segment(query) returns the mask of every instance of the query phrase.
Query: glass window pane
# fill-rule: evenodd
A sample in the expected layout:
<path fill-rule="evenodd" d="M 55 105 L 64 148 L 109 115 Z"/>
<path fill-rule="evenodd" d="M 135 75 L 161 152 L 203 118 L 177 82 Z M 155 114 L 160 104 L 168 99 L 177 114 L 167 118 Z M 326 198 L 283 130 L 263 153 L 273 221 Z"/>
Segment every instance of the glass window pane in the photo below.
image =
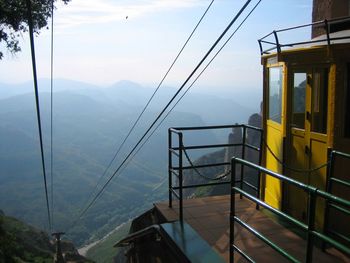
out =
<path fill-rule="evenodd" d="M 269 100 L 268 119 L 269 119 L 279 123 L 281 123 L 282 101 L 282 67 L 277 67 L 273 68 L 269 68 Z"/>
<path fill-rule="evenodd" d="M 323 69 L 321 70 L 316 70 L 313 75 L 312 92 L 312 110 L 311 114 L 312 118 L 311 123 L 311 130 L 314 132 L 323 133 L 327 133 L 327 127 L 328 97 L 328 69 Z"/>
<path fill-rule="evenodd" d="M 304 129 L 305 127 L 305 101 L 306 91 L 307 77 L 307 73 L 294 73 L 293 90 L 293 100 L 292 119 L 292 123 L 293 127 Z"/>

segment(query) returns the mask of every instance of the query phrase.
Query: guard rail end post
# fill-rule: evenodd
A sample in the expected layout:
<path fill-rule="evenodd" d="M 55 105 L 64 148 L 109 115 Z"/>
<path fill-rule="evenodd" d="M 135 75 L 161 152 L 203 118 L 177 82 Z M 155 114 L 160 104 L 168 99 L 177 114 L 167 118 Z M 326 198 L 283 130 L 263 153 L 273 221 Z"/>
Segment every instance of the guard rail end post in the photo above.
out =
<path fill-rule="evenodd" d="M 316 197 L 317 189 L 309 189 L 308 194 L 308 220 L 307 239 L 306 263 L 311 263 L 312 261 L 313 254 L 314 238 L 313 232 L 315 227 L 315 221 L 316 201 Z"/>
<path fill-rule="evenodd" d="M 172 205 L 172 169 L 172 155 L 171 151 L 172 145 L 172 133 L 170 127 L 168 130 L 168 180 L 169 180 L 168 184 L 169 198 L 169 203 L 168 205 L 171 209 Z"/>
<path fill-rule="evenodd" d="M 236 167 L 236 161 L 234 156 L 231 160 L 231 187 L 230 191 L 231 195 L 230 206 L 230 241 L 229 245 L 230 247 L 229 251 L 230 255 L 229 254 L 230 262 L 231 263 L 235 262 L 234 261 L 234 236 L 235 210 L 235 192 L 234 187 L 235 187 Z"/>
<path fill-rule="evenodd" d="M 246 139 L 246 126 L 243 126 L 242 137 L 242 142 L 241 157 L 244 161 L 245 157 L 245 153 Z M 241 164 L 240 175 L 240 187 L 243 191 L 243 187 L 244 171 L 244 166 L 245 165 Z M 240 199 L 242 199 L 242 194 L 240 194 Z"/>
<path fill-rule="evenodd" d="M 264 131 L 260 130 L 260 137 L 259 154 L 259 166 L 263 165 L 262 164 L 262 157 L 263 141 L 263 132 Z M 258 170 L 258 178 L 257 189 L 258 187 L 257 194 L 257 198 L 261 200 L 261 172 L 262 171 Z M 256 207 L 257 210 L 259 210 L 259 204 L 257 204 Z"/>
<path fill-rule="evenodd" d="M 326 191 L 327 193 L 331 193 L 332 185 L 332 180 L 331 180 L 333 172 L 333 162 L 334 154 L 331 148 L 328 148 L 328 155 L 327 153 L 328 161 L 326 180 Z M 327 235 L 328 231 L 328 225 L 329 205 L 329 200 L 327 199 L 325 199 L 325 211 L 324 220 L 323 233 Z M 327 244 L 325 241 L 322 241 L 322 251 L 325 251 Z"/>
<path fill-rule="evenodd" d="M 179 134 L 179 198 L 180 196 L 179 205 L 180 213 L 179 211 L 180 217 L 180 221 L 183 222 L 183 134 L 181 131 Z"/>

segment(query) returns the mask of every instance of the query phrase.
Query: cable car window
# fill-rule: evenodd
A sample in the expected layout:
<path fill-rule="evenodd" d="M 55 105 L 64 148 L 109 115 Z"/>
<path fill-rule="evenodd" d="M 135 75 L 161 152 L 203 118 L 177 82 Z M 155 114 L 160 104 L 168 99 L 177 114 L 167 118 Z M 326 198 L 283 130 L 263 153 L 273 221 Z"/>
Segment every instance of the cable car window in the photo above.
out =
<path fill-rule="evenodd" d="M 348 63 L 347 66 L 347 82 L 346 93 L 345 110 L 345 123 L 344 121 L 345 129 L 345 137 L 350 137 L 350 63 Z"/>
<path fill-rule="evenodd" d="M 304 129 L 305 127 L 305 101 L 306 91 L 307 77 L 307 73 L 294 73 L 293 78 L 293 101 L 292 122 L 292 126 L 297 128 Z"/>
<path fill-rule="evenodd" d="M 273 68 L 269 68 L 269 96 L 268 115 L 268 119 L 272 120 L 278 123 L 281 123 L 282 101 L 282 67 L 271 67 Z"/>
<path fill-rule="evenodd" d="M 314 71 L 312 78 L 313 78 L 312 86 L 312 90 L 311 115 L 312 116 L 311 121 L 311 131 L 321 133 L 327 133 L 327 127 L 328 97 L 328 69 L 318 69 Z"/>

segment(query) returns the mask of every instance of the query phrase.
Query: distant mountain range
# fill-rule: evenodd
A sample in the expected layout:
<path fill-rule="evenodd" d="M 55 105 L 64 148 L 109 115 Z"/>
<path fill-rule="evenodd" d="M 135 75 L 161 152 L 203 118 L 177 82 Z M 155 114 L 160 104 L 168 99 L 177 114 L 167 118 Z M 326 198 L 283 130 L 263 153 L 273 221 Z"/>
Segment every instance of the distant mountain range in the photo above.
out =
<path fill-rule="evenodd" d="M 251 113 L 259 110 L 259 98 L 260 94 L 249 94 L 247 99 L 242 100 L 242 96 L 240 96 L 235 99 L 235 95 L 222 97 L 222 94 L 218 93 L 214 95 L 206 93 L 199 93 L 197 90 L 195 93 L 189 92 L 183 99 L 175 109 L 180 112 L 187 112 L 199 115 L 206 123 L 239 122 L 245 122 Z M 131 81 L 124 80 L 107 87 L 102 87 L 77 81 L 61 79 L 54 80 L 54 92 L 70 92 L 76 94 L 88 96 L 100 102 L 116 105 L 144 106 L 154 91 L 154 88 L 145 87 Z M 0 99 L 3 99 L 28 93 L 33 93 L 33 82 L 26 82 L 21 84 L 10 84 L 0 83 Z M 151 109 L 158 110 L 163 107 L 176 91 L 176 88 L 164 86 L 160 88 L 158 92 L 150 106 Z M 50 80 L 46 79 L 39 79 L 39 90 L 42 92 L 50 92 Z"/>
<path fill-rule="evenodd" d="M 55 80 L 53 121 L 54 191 L 54 227 L 65 232 L 85 204 L 119 145 L 144 105 L 154 91 L 129 81 L 119 82 L 112 86 L 103 88 L 79 82 L 66 80 Z M 173 126 L 201 126 L 211 124 L 228 124 L 236 122 L 245 122 L 254 110 L 241 106 L 232 100 L 203 94 L 188 94 L 126 169 L 107 187 L 105 192 L 79 223 L 68 232 L 67 236 L 80 245 L 91 239 L 101 237 L 112 229 L 150 207 L 154 201 L 166 198 L 167 186 L 167 128 Z M 45 226 L 47 221 L 45 207 L 42 173 L 41 169 L 36 116 L 32 82 L 19 85 L 0 84 L 0 207 L 5 213 L 40 227 Z M 119 163 L 172 95 L 174 88 L 163 88 L 143 118 L 118 158 L 118 163 L 113 163 L 111 169 L 102 180 L 103 184 L 116 168 Z M 50 97 L 48 80 L 40 80 L 40 97 L 45 153 L 48 168 L 50 167 Z M 212 133 L 186 135 L 186 143 L 192 144 L 225 140 L 228 134 Z M 51 176 L 48 169 L 48 179 Z"/>

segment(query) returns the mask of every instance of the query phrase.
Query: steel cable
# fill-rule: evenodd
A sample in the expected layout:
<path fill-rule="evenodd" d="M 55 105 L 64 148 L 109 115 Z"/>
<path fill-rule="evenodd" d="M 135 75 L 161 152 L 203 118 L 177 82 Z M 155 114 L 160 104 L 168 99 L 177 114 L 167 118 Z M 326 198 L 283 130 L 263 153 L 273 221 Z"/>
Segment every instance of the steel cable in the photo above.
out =
<path fill-rule="evenodd" d="M 238 12 L 229 24 L 217 39 L 201 60 L 197 65 L 178 90 L 159 114 L 143 135 L 118 167 L 112 175 L 103 186 L 97 194 L 89 204 L 79 215 L 77 219 L 72 226 L 73 227 L 80 218 L 85 214 L 101 195 L 110 182 L 121 169 L 128 160 L 144 139 L 161 117 L 189 81 L 208 57 L 217 45 L 226 34 L 227 32 L 237 20 L 252 0 L 247 0 L 246 2 Z"/>
<path fill-rule="evenodd" d="M 180 50 L 170 66 L 160 82 L 155 90 L 138 116 L 134 122 L 132 126 L 125 137 L 124 138 L 113 157 L 105 169 L 103 173 L 99 178 L 92 192 L 92 193 L 88 199 L 88 201 L 91 199 L 97 189 L 98 185 L 100 184 L 102 180 L 105 176 L 115 160 L 128 139 L 148 107 L 151 102 L 160 88 L 166 78 L 170 72 L 180 56 L 190 40 L 206 15 L 215 0 L 212 0 L 199 20 L 189 36 Z"/>
<path fill-rule="evenodd" d="M 32 63 L 33 75 L 34 87 L 36 107 L 36 111 L 38 128 L 40 145 L 42 167 L 44 183 L 46 203 L 48 218 L 48 220 L 50 231 L 52 230 L 51 217 L 49 202 L 47 184 L 46 170 L 43 146 L 43 140 L 41 123 L 40 108 L 39 98 L 38 85 L 37 77 L 36 62 L 35 50 L 34 41 L 34 31 L 33 26 L 32 13 L 31 0 L 26 0 L 27 7 L 28 13 L 28 23 L 29 29 L 30 43 Z"/>

